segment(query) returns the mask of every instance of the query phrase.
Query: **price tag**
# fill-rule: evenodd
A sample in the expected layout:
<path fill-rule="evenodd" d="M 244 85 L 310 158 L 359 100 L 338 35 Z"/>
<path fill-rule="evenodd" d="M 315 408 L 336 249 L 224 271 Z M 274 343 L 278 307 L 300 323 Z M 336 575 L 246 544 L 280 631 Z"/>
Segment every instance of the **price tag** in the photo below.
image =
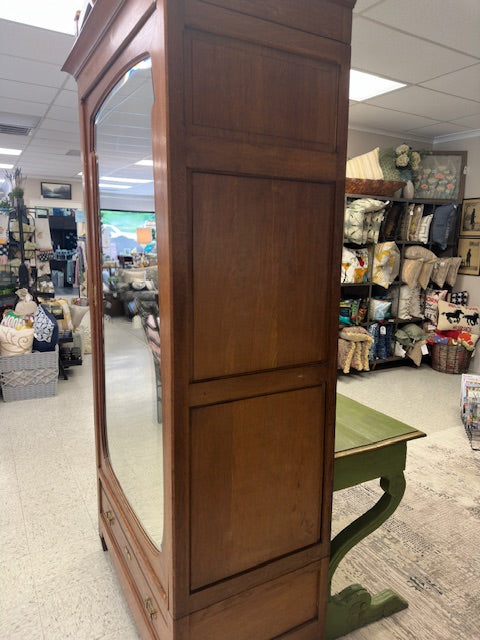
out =
<path fill-rule="evenodd" d="M 395 342 L 395 348 L 394 352 L 396 356 L 403 357 L 405 356 L 406 352 L 406 351 L 401 344 L 397 342 L 396 344 Z"/>
<path fill-rule="evenodd" d="M 386 335 L 386 327 L 384 326 L 380 326 L 380 334 L 382 335 Z"/>
<path fill-rule="evenodd" d="M 421 351 L 423 355 L 428 355 L 429 351 L 427 345 L 425 344 L 424 343 L 421 347 Z"/>

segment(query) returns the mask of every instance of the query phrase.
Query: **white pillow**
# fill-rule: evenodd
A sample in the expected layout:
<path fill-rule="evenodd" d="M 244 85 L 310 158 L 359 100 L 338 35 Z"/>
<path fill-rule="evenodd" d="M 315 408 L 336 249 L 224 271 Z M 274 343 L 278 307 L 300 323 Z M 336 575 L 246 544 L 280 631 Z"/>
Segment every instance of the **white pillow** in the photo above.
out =
<path fill-rule="evenodd" d="M 378 147 L 369 152 L 355 157 L 347 161 L 346 168 L 346 178 L 354 178 L 378 180 L 383 180 L 383 172 L 379 162 L 379 147 Z"/>

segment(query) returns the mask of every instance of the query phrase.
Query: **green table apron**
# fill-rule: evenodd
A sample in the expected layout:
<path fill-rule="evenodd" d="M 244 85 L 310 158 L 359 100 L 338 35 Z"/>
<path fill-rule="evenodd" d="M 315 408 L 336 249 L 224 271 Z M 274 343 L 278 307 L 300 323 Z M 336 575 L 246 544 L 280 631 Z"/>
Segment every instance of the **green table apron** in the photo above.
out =
<path fill-rule="evenodd" d="M 422 432 L 337 393 L 334 477 L 334 490 L 341 490 L 379 477 L 384 494 L 374 506 L 336 535 L 331 544 L 326 640 L 333 640 L 367 624 L 406 608 L 409 604 L 396 593 L 387 589 L 373 596 L 359 584 L 353 584 L 335 595 L 331 595 L 331 585 L 334 572 L 348 551 L 387 520 L 399 505 L 405 490 L 404 470 L 406 461 L 407 441 L 427 435 Z"/>

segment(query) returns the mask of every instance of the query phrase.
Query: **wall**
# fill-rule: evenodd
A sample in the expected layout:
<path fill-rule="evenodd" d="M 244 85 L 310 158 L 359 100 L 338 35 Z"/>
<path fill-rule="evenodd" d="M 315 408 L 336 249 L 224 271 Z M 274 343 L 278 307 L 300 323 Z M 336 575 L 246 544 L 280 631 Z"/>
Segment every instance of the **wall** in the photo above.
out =
<path fill-rule="evenodd" d="M 414 139 L 407 139 L 404 137 L 400 137 L 381 135 L 374 133 L 360 131 L 349 129 L 347 147 L 347 156 L 350 158 L 367 152 L 377 147 L 383 148 L 388 147 L 396 147 L 403 143 L 409 144 L 415 149 L 432 149 L 431 145 Z"/>
<path fill-rule="evenodd" d="M 33 178 L 27 178 L 24 189 L 24 200 L 27 207 L 39 207 L 50 208 L 54 207 L 79 209 L 83 210 L 83 199 L 82 182 L 67 181 L 72 187 L 72 200 L 66 200 L 43 198 L 41 195 L 41 180 Z M 65 179 L 51 180 L 46 180 L 43 182 L 52 182 L 65 183 Z"/>

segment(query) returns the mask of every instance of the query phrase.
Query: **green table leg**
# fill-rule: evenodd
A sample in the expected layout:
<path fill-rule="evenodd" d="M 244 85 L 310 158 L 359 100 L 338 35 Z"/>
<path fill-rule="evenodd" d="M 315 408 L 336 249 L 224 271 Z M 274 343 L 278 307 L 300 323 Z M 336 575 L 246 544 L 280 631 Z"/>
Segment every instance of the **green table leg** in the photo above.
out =
<path fill-rule="evenodd" d="M 367 512 L 358 518 L 339 533 L 332 541 L 329 572 L 329 597 L 327 611 L 326 640 L 332 640 L 348 633 L 353 630 L 406 608 L 409 604 L 392 590 L 385 590 L 373 596 L 359 584 L 353 584 L 335 595 L 331 596 L 331 586 L 333 575 L 339 564 L 348 551 L 387 520 L 399 505 L 405 490 L 405 480 L 403 472 L 390 477 L 382 477 L 379 482 L 384 494 L 376 504 Z"/>

